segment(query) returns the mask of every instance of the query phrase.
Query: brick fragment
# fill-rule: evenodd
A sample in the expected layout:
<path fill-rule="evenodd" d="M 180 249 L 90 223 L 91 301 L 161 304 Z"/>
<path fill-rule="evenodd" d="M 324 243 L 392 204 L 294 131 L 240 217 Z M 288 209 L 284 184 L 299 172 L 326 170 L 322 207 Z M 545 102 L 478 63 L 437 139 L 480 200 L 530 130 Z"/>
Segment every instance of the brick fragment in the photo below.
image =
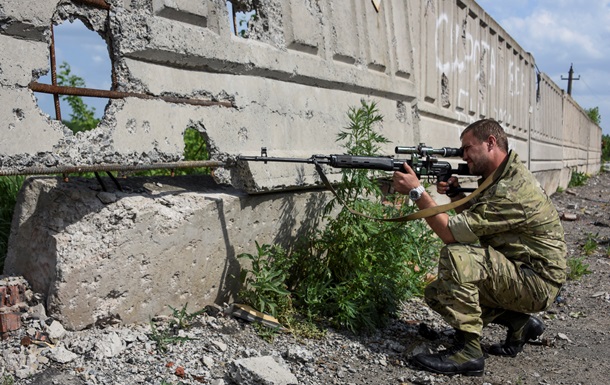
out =
<path fill-rule="evenodd" d="M 16 284 L 7 286 L 8 296 L 9 296 L 8 300 L 9 306 L 12 306 L 18 304 L 24 303 L 26 300 L 25 295 L 26 289 L 24 285 L 20 283 Z"/>
<path fill-rule="evenodd" d="M 18 330 L 21 326 L 21 315 L 18 313 L 0 313 L 0 333 L 6 333 L 11 331 Z"/>
<path fill-rule="evenodd" d="M 7 288 L 4 286 L 0 286 L 0 308 L 7 306 L 7 299 L 6 301 L 7 295 Z"/>

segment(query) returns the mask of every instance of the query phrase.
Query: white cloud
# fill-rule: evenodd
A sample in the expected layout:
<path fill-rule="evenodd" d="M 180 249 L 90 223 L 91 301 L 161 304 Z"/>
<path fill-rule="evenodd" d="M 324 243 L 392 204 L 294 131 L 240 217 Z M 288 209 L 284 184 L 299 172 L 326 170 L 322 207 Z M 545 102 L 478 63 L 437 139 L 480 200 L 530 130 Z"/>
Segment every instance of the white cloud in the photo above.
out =
<path fill-rule="evenodd" d="M 573 82 L 573 97 L 584 108 L 599 107 L 602 118 L 602 126 L 605 134 L 610 134 L 610 54 L 610 0 L 518 0 L 509 2 L 494 0 L 480 0 L 476 2 L 501 25 L 521 47 L 532 53 L 539 69 L 551 77 L 561 88 L 568 89 L 565 79 L 572 64 L 575 72 L 574 76 L 581 79 Z"/>

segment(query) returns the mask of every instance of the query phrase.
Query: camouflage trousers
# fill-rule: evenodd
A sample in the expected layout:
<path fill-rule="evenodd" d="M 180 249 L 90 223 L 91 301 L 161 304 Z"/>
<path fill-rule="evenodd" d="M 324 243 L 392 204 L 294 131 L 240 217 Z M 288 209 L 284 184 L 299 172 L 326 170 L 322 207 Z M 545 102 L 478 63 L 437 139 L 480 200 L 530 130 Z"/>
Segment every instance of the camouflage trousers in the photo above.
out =
<path fill-rule="evenodd" d="M 481 335 L 481 329 L 507 310 L 525 313 L 533 313 L 547 309 L 553 302 L 559 291 L 560 285 L 546 281 L 526 266 L 510 260 L 501 253 L 490 247 L 482 247 L 460 244 L 450 244 L 442 248 L 440 256 L 437 279 L 428 285 L 425 290 L 425 299 L 428 305 L 442 316 L 446 322 L 456 329 Z"/>

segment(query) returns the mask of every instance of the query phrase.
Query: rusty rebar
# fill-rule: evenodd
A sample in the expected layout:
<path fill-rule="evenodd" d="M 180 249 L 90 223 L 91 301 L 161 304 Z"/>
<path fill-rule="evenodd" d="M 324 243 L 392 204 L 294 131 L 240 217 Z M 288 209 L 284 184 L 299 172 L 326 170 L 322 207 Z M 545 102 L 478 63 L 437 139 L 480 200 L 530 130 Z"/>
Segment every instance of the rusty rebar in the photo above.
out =
<path fill-rule="evenodd" d="M 56 58 L 55 47 L 54 28 L 51 23 L 51 34 L 50 55 L 51 77 L 52 84 L 55 86 L 57 85 L 57 79 Z M 53 94 L 54 103 L 56 116 L 56 119 L 60 121 L 62 120 L 60 105 L 60 99 L 58 94 Z"/>
<path fill-rule="evenodd" d="M 163 169 L 171 169 L 195 168 L 204 167 L 214 168 L 226 166 L 224 162 L 208 160 L 206 161 L 184 161 L 165 163 L 160 163 L 140 165 L 107 164 L 99 165 L 84 165 L 76 166 L 70 165 L 64 166 L 42 167 L 28 167 L 21 169 L 4 169 L 0 168 L 0 176 L 29 175 L 69 174 L 92 172 L 129 171 L 141 171 Z"/>
<path fill-rule="evenodd" d="M 104 0 L 73 0 L 73 2 L 83 3 L 84 4 L 99 8 L 101 9 L 110 10 L 110 5 Z"/>
<path fill-rule="evenodd" d="M 30 82 L 29 87 L 32 91 L 53 94 L 58 94 L 101 98 L 118 99 L 133 97 L 144 99 L 157 99 L 165 101 L 169 103 L 181 103 L 202 106 L 211 106 L 234 107 L 231 101 L 215 101 L 200 99 L 156 96 L 140 93 L 115 91 L 63 86 L 46 84 L 35 82 Z"/>

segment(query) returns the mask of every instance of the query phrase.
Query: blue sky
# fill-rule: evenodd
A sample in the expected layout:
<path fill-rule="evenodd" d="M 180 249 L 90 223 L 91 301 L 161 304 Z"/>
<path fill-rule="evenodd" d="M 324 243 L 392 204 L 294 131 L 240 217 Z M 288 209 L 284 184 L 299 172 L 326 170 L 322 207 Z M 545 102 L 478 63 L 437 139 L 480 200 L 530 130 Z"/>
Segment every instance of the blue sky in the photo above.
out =
<path fill-rule="evenodd" d="M 493 18 L 527 51 L 532 53 L 539 69 L 546 74 L 563 89 L 567 91 L 567 81 L 561 78 L 567 78 L 570 65 L 573 64 L 574 77 L 581 79 L 573 81 L 572 96 L 582 108 L 599 107 L 603 132 L 610 136 L 610 0 L 493 0 L 477 0 L 478 4 Z M 89 88 L 110 89 L 111 75 L 109 56 L 106 44 L 99 35 L 89 30 L 79 21 L 72 23 L 66 22 L 55 28 L 56 50 L 58 67 L 64 60 L 70 64 L 73 73 L 83 78 Z M 36 94 L 44 111 L 54 116 L 53 100 L 50 95 Z M 85 102 L 96 109 L 96 116 L 101 117 L 107 100 L 95 98 L 86 98 Z M 69 119 L 69 108 L 62 104 L 63 119 Z M 48 75 L 38 80 L 43 83 L 51 83 Z"/>
<path fill-rule="evenodd" d="M 56 55 L 57 71 L 60 71 L 59 66 L 64 62 L 69 63 L 72 73 L 84 79 L 86 83 L 86 87 L 105 90 L 111 90 L 111 69 L 109 53 L 106 42 L 96 33 L 86 28 L 83 23 L 78 20 L 72 23 L 66 21 L 59 26 L 55 26 L 54 31 L 56 47 Z M 53 96 L 49 94 L 36 93 L 41 108 L 54 119 L 55 115 Z M 83 98 L 86 104 L 96 109 L 96 117 L 100 118 L 109 99 L 91 98 Z M 69 120 L 70 110 L 67 103 L 61 101 L 62 119 Z M 39 83 L 51 84 L 51 78 L 50 73 L 38 79 Z"/>
<path fill-rule="evenodd" d="M 598 107 L 601 115 L 601 125 L 604 134 L 610 135 L 610 0 L 476 0 L 479 5 L 494 19 L 527 51 L 531 52 L 540 71 L 546 73 L 558 85 L 567 92 L 568 82 L 561 77 L 567 78 L 570 65 L 573 64 L 574 78 L 581 78 L 572 82 L 572 96 L 581 107 L 586 109 Z"/>

